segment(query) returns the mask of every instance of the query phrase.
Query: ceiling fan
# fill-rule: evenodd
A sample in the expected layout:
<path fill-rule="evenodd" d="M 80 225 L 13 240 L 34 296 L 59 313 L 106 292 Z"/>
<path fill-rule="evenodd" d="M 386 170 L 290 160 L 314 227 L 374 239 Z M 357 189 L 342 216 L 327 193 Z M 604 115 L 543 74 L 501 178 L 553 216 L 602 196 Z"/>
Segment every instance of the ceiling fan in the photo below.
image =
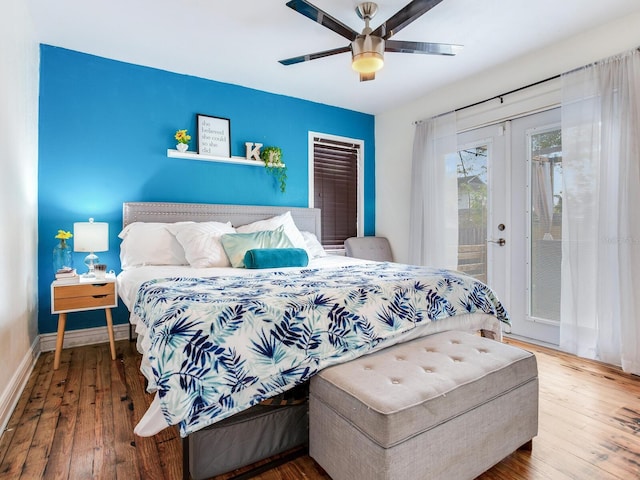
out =
<path fill-rule="evenodd" d="M 375 80 L 375 72 L 382 68 L 384 64 L 384 52 L 415 53 L 437 55 L 454 55 L 463 46 L 450 44 L 389 40 L 392 36 L 440 3 L 443 0 L 413 0 L 374 30 L 370 28 L 369 21 L 377 14 L 378 6 L 373 2 L 362 2 L 356 8 L 356 13 L 366 23 L 363 32 L 359 33 L 330 15 L 305 0 L 290 0 L 286 5 L 301 14 L 348 39 L 351 43 L 346 46 L 286 59 L 278 61 L 285 66 L 352 51 L 352 68 L 360 74 L 360 81 Z"/>

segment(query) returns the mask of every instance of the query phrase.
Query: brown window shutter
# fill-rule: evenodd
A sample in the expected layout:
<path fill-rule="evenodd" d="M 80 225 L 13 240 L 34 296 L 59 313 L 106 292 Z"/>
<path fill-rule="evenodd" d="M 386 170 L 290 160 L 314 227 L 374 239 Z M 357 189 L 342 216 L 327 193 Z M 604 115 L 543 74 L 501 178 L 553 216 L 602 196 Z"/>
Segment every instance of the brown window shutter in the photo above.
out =
<path fill-rule="evenodd" d="M 345 239 L 357 235 L 357 193 L 359 145 L 331 140 L 323 139 L 316 137 L 314 141 L 314 206 L 321 209 L 322 233 L 321 241 L 324 247 L 328 249 L 342 248 Z"/>

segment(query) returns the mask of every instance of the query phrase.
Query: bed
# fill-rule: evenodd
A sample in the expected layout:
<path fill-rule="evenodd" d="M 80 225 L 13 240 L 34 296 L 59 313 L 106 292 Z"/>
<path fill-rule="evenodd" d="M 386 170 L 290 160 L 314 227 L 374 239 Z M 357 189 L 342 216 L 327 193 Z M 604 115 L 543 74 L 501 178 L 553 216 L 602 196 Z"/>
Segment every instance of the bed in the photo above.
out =
<path fill-rule="evenodd" d="M 152 435 L 171 424 L 178 424 L 191 454 L 185 452 L 185 467 L 198 479 L 222 473 L 232 463 L 212 466 L 210 459 L 200 461 L 212 441 L 211 428 L 226 425 L 303 384 L 319 370 L 398 343 L 445 330 L 483 331 L 487 335 L 501 339 L 501 325 L 509 322 L 507 314 L 486 285 L 454 272 L 426 270 L 421 267 L 366 261 L 324 254 L 316 239 L 320 237 L 320 212 L 316 209 L 302 208 L 144 202 L 123 204 L 122 272 L 118 276 L 118 291 L 130 314 L 130 321 L 137 334 L 137 348 L 143 356 L 141 370 L 149 382 L 149 390 L 155 397 L 149 410 L 136 428 L 137 435 Z M 309 263 L 305 266 L 254 270 L 223 265 L 227 259 L 217 243 L 213 251 L 210 236 L 234 238 L 261 234 L 262 230 L 286 232 L 293 250 L 305 250 Z M 286 410 L 282 410 L 271 420 L 260 417 L 268 425 L 253 430 L 249 421 L 242 435 L 252 430 L 287 435 Z M 257 439 L 253 445 L 260 445 L 260 453 L 239 456 L 254 461 L 300 441 L 300 435 L 283 443 L 270 439 L 274 449 Z M 300 411 L 289 421 L 300 426 Z"/>

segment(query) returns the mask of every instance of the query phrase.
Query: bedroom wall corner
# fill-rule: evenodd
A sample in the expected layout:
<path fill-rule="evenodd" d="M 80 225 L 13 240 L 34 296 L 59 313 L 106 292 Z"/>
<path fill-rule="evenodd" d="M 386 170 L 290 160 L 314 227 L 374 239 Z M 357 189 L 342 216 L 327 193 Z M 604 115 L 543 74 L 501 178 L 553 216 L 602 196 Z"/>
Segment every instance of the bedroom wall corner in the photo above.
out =
<path fill-rule="evenodd" d="M 0 366 L 0 432 L 5 427 L 39 354 L 37 342 L 37 162 L 38 77 L 39 50 L 26 2 L 10 2 L 5 5 L 0 20 L 0 126 L 0 222 L 4 232 L 0 239 Z"/>

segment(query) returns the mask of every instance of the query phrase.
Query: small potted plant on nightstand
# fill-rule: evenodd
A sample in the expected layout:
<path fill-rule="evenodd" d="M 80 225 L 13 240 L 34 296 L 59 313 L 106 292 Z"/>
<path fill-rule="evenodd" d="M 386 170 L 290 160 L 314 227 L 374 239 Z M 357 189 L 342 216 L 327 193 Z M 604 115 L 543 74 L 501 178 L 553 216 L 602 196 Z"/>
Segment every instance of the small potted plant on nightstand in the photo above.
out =
<path fill-rule="evenodd" d="M 260 154 L 261 158 L 265 164 L 265 167 L 268 173 L 274 176 L 280 187 L 280 190 L 283 194 L 286 190 L 287 170 L 285 163 L 282 160 L 282 151 L 280 147 L 272 146 L 268 146 L 263 149 Z"/>

